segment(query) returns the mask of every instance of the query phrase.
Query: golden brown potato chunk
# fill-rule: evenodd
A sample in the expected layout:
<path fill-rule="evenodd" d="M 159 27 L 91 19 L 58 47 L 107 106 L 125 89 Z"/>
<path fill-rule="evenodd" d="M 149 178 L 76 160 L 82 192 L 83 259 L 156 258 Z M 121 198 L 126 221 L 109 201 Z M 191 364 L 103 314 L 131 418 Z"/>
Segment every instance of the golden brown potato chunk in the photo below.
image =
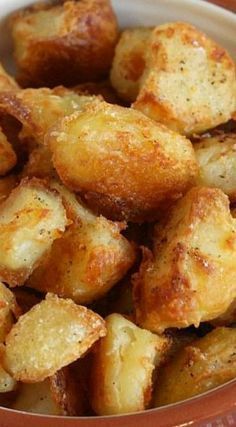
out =
<path fill-rule="evenodd" d="M 230 214 L 228 199 L 221 190 L 201 187 L 194 187 L 176 205 L 163 222 L 161 222 L 156 226 L 154 238 L 154 254 L 146 249 L 144 253 L 144 258 L 139 272 L 134 279 L 134 295 L 136 310 L 136 316 L 138 324 L 153 331 L 160 332 L 171 327 L 184 328 L 191 325 L 199 326 L 200 322 L 208 321 L 217 318 L 227 310 L 236 297 L 236 222 Z"/>
<path fill-rule="evenodd" d="M 236 100 L 235 96 L 236 90 L 236 83 L 235 64 L 226 51 L 205 35 L 189 24 L 177 22 L 163 25 L 155 28 L 149 41 L 146 53 L 146 68 L 142 79 L 140 91 L 133 107 L 157 121 L 182 134 L 189 135 L 205 131 L 229 120 L 235 110 Z"/>
<path fill-rule="evenodd" d="M 112 222 L 101 216 L 97 217 L 75 199 L 77 198 L 62 186 L 58 184 L 53 185 L 61 194 L 69 216 L 74 218 L 74 222 L 59 240 L 55 241 L 49 254 L 28 280 L 27 285 L 43 292 L 53 292 L 60 296 L 72 298 L 75 302 L 85 304 L 101 297 L 107 293 L 109 289 L 123 277 L 135 261 L 135 251 L 132 245 L 122 236 L 120 232 L 123 228 L 122 224 Z"/>
<path fill-rule="evenodd" d="M 1 343 L 5 341 L 5 338 L 8 333 L 13 325 L 14 321 L 14 317 L 18 317 L 20 313 L 20 309 L 17 304 L 14 294 L 2 283 L 0 281 L 0 341 Z"/>
<path fill-rule="evenodd" d="M 57 120 L 78 110 L 82 109 L 85 104 L 97 98 L 93 96 L 79 95 L 70 90 L 60 86 L 50 90 L 46 88 L 34 89 L 27 89 L 16 92 L 8 92 L 0 94 L 0 109 L 4 112 L 16 118 L 23 126 L 20 136 L 21 139 L 32 138 L 38 142 L 43 143 L 45 133 L 54 125 Z"/>
<path fill-rule="evenodd" d="M 25 85 L 32 86 L 47 86 L 52 87 L 58 84 L 72 85 L 81 82 L 99 80 L 107 75 L 111 64 L 118 33 L 117 22 L 109 0 L 82 0 L 80 1 L 64 1 L 57 5 L 43 4 L 23 10 L 13 16 L 11 20 L 11 25 L 15 51 L 15 57 L 20 73 L 19 80 Z"/>
<path fill-rule="evenodd" d="M 99 415 L 109 415 L 140 411 L 148 407 L 152 396 L 152 376 L 155 368 L 161 361 L 168 347 L 169 343 L 167 338 L 155 335 L 145 330 L 139 328 L 134 324 L 119 314 L 112 314 L 106 318 L 107 330 L 107 335 L 98 344 L 95 350 L 91 375 L 91 402 L 93 410 Z"/>
<path fill-rule="evenodd" d="M 30 180 L 23 180 L 19 186 L 15 188 L 7 199 L 0 205 L 0 279 L 6 282 L 11 286 L 23 284 L 27 278 L 37 266 L 41 260 L 50 248 L 54 240 L 60 237 L 63 233 L 68 222 L 61 197 L 54 190 L 50 190 L 42 181 L 35 179 Z"/>
<path fill-rule="evenodd" d="M 73 190 L 82 193 L 89 204 L 99 212 L 111 219 L 120 219 L 131 220 L 135 222 L 156 218 L 160 211 L 164 209 L 191 186 L 197 171 L 197 166 L 192 145 L 187 139 L 152 121 L 141 113 L 131 109 L 113 105 L 99 101 L 87 105 L 82 113 L 75 113 L 61 120 L 55 128 L 45 138 L 53 153 L 53 162 L 57 172 L 64 184 Z"/>
<path fill-rule="evenodd" d="M 6 351 L 4 359 L 4 365 L 6 369 L 14 378 L 26 383 L 30 383 L 42 381 L 47 377 L 54 374 L 63 367 L 71 363 L 83 355 L 98 339 L 106 334 L 105 322 L 100 316 L 85 307 L 76 305 L 71 299 L 60 299 L 56 295 L 48 294 L 45 300 L 36 305 L 29 311 L 25 314 L 21 316 L 8 335 L 6 339 Z"/>
<path fill-rule="evenodd" d="M 0 204 L 9 196 L 14 187 L 16 187 L 17 183 L 17 177 L 13 175 L 9 175 L 9 176 L 2 178 L 0 178 Z"/>
<path fill-rule="evenodd" d="M 112 85 L 122 99 L 132 102 L 136 100 L 139 92 L 141 79 L 146 67 L 146 52 L 149 40 L 152 33 L 152 28 L 139 27 L 141 28 L 128 29 L 122 32 L 121 36 L 115 50 L 115 55 L 113 61 L 110 77 Z"/>
<path fill-rule="evenodd" d="M 218 386 L 236 377 L 236 329 L 224 328 L 217 328 L 205 336 L 182 349 L 172 361 L 160 370 L 160 375 L 157 384 L 155 406 L 160 406 L 173 403 L 184 400 Z"/>
<path fill-rule="evenodd" d="M 49 379 L 44 380 L 44 381 L 32 384 L 27 384 L 21 383 L 19 387 L 17 396 L 12 405 L 11 404 L 11 408 L 16 410 L 33 413 L 39 414 L 52 415 L 63 415 L 61 409 L 53 398 Z"/>
<path fill-rule="evenodd" d="M 5 91 L 9 91 L 18 89 L 19 87 L 15 81 L 6 71 L 3 67 L 1 63 L 0 64 L 0 92 Z"/>
<path fill-rule="evenodd" d="M 11 145 L 8 141 L 7 138 L 0 128 L 0 176 L 4 175 L 8 172 L 16 165 L 17 159 L 16 155 Z"/>
<path fill-rule="evenodd" d="M 198 143 L 194 145 L 196 156 L 199 164 L 200 170 L 198 181 L 199 185 L 203 185 L 211 187 L 218 187 L 227 194 L 232 202 L 236 202 L 236 133 L 229 134 L 221 134 L 208 138 L 203 139 Z"/>

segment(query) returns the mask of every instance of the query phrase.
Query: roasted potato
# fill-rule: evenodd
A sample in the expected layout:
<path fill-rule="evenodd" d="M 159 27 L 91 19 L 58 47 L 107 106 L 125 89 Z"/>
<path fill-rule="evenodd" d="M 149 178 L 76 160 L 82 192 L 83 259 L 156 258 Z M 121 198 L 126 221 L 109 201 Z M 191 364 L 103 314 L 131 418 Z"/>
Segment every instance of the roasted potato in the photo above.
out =
<path fill-rule="evenodd" d="M 14 188 L 15 188 L 18 182 L 17 181 L 17 177 L 14 175 L 8 175 L 8 176 L 1 178 L 0 179 L 0 204 L 8 197 L 13 189 Z"/>
<path fill-rule="evenodd" d="M 14 317 L 17 318 L 20 314 L 20 309 L 17 303 L 14 295 L 4 284 L 0 282 L 0 341 L 2 344 L 5 340 L 5 338 L 8 333 L 12 327 L 14 322 Z"/>
<path fill-rule="evenodd" d="M 16 398 L 11 405 L 11 409 L 27 412 L 39 414 L 50 415 L 63 415 L 63 412 L 54 399 L 52 393 L 50 386 L 50 379 L 45 379 L 44 381 L 32 384 L 28 384 L 20 383 L 18 391 Z"/>
<path fill-rule="evenodd" d="M 138 95 L 142 76 L 146 67 L 146 52 L 149 40 L 152 34 L 152 28 L 139 27 L 139 28 L 127 29 L 123 31 L 116 47 L 110 77 L 112 86 L 114 87 L 121 98 L 131 102 L 135 101 Z"/>
<path fill-rule="evenodd" d="M 218 386 L 236 377 L 236 329 L 224 328 L 217 328 L 205 336 L 182 349 L 172 361 L 160 370 L 156 391 L 155 406 L 160 406 L 173 403 L 184 400 Z"/>
<path fill-rule="evenodd" d="M 48 134 L 45 139 L 53 154 L 53 163 L 59 176 L 66 186 L 84 196 L 88 204 L 102 214 L 111 219 L 123 219 L 138 222 L 155 218 L 192 185 L 197 171 L 197 166 L 192 145 L 187 139 L 152 121 L 141 113 L 137 111 L 99 101 L 87 104 L 83 112 L 75 113 L 62 119 Z"/>
<path fill-rule="evenodd" d="M 217 187 L 227 194 L 232 202 L 236 202 L 236 133 L 232 134 L 221 134 L 208 138 L 203 139 L 194 145 L 196 156 L 199 164 L 200 170 L 198 181 L 199 185 L 203 185 L 211 187 Z"/>
<path fill-rule="evenodd" d="M 119 314 L 112 314 L 106 318 L 107 334 L 98 344 L 95 351 L 91 373 L 91 402 L 93 410 L 99 415 L 111 415 L 139 411 L 143 410 L 149 406 L 152 395 L 152 376 L 155 368 L 161 361 L 168 347 L 169 343 L 167 338 L 155 335 L 145 330 L 139 328 L 134 324 Z"/>
<path fill-rule="evenodd" d="M 123 227 L 122 224 L 112 222 L 103 217 L 97 217 L 80 203 L 77 200 L 75 196 L 59 184 L 54 183 L 53 187 L 57 189 L 63 197 L 64 203 L 67 209 L 67 215 L 74 219 L 74 222 L 57 242 L 55 241 L 49 254 L 41 264 L 33 273 L 27 282 L 27 286 L 31 287 L 43 292 L 53 292 L 60 296 L 72 298 L 75 302 L 85 304 L 90 303 L 106 294 L 111 287 L 121 279 L 132 265 L 135 259 L 135 251 L 132 245 L 120 233 Z"/>
<path fill-rule="evenodd" d="M 42 181 L 36 179 L 28 180 L 26 179 L 21 182 L 19 186 L 14 189 L 10 195 L 0 206 L 0 280 L 6 282 L 11 286 L 21 285 L 38 265 L 42 258 L 50 248 L 54 240 L 60 237 L 65 230 L 68 221 L 61 197 L 54 190 L 50 190 Z"/>
<path fill-rule="evenodd" d="M 3 67 L 1 63 L 0 64 L 0 92 L 5 91 L 9 91 L 19 89 L 19 87 L 15 80 L 9 75 Z"/>
<path fill-rule="evenodd" d="M 39 143 L 43 143 L 45 133 L 54 125 L 57 120 L 78 110 L 81 110 L 85 104 L 97 98 L 93 96 L 79 95 L 72 91 L 61 86 L 50 90 L 46 88 L 34 89 L 25 89 L 25 90 L 0 93 L 0 109 L 3 113 L 8 114 L 18 120 L 23 126 L 20 136 L 21 140 L 31 140 L 32 138 Z"/>
<path fill-rule="evenodd" d="M 74 361 L 83 355 L 98 339 L 106 334 L 106 330 L 105 323 L 102 318 L 92 311 L 85 307 L 76 305 L 71 299 L 60 299 L 56 295 L 48 294 L 45 299 L 35 306 L 29 311 L 20 317 L 9 333 L 6 339 L 6 350 L 4 360 L 4 366 L 8 372 L 12 374 L 13 378 L 23 382 L 30 383 L 42 381 L 49 376 L 55 374 L 58 370 Z"/>
<path fill-rule="evenodd" d="M 77 381 L 77 378 L 71 366 L 61 369 L 49 378 L 51 391 L 54 400 L 59 408 L 62 415 L 76 416 L 77 415 L 84 415 L 84 411 L 83 402 L 81 402 L 81 394 L 80 385 Z"/>
<path fill-rule="evenodd" d="M 191 325 L 198 327 L 201 322 L 213 320 L 225 313 L 236 297 L 236 222 L 230 214 L 228 199 L 221 190 L 202 187 L 194 187 L 176 205 L 163 221 L 156 225 L 154 237 L 154 249 L 153 253 L 146 249 L 139 273 L 134 278 L 134 299 L 136 310 L 136 319 L 138 324 L 152 331 L 159 332 L 171 327 L 184 328 Z"/>
<path fill-rule="evenodd" d="M 151 118 L 182 134 L 189 135 L 203 132 L 229 120 L 235 110 L 236 100 L 236 83 L 235 64 L 227 52 L 204 34 L 189 24 L 177 22 L 162 25 L 154 29 L 146 50 L 146 67 L 142 79 L 138 96 L 133 106 Z"/>
<path fill-rule="evenodd" d="M 20 11 L 11 18 L 11 26 L 14 45 L 15 59 L 19 69 L 19 81 L 25 86 L 47 86 L 52 87 L 58 84 L 72 85 L 77 83 L 98 80 L 104 77 L 108 74 L 111 63 L 118 34 L 117 22 L 109 0 L 86 0 L 76 1 L 72 0 L 62 2 L 58 4 L 41 4 Z"/>
<path fill-rule="evenodd" d="M 7 138 L 0 128 L 0 176 L 6 175 L 7 171 L 8 172 L 16 165 L 17 159 L 16 155 L 11 145 L 7 139 Z"/>

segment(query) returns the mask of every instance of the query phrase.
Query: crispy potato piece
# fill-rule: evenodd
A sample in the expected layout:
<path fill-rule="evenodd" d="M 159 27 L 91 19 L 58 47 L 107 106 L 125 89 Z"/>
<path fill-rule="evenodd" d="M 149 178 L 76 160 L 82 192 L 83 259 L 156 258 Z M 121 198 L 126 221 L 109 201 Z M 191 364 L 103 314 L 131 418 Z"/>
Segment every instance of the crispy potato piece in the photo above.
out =
<path fill-rule="evenodd" d="M 60 409 L 62 415 L 74 416 L 79 415 L 84 415 L 84 410 L 83 405 L 81 402 L 80 388 L 80 384 L 77 384 L 77 379 L 71 366 L 61 369 L 49 378 L 51 391 L 53 398 L 57 405 Z"/>
<path fill-rule="evenodd" d="M 9 75 L 3 67 L 1 63 L 0 64 L 0 92 L 5 91 L 9 91 L 19 89 L 19 87 L 15 80 Z"/>
<path fill-rule="evenodd" d="M 61 120 L 58 124 L 45 138 L 53 153 L 53 163 L 63 183 L 73 190 L 82 193 L 90 205 L 105 216 L 112 219 L 122 219 L 139 222 L 156 218 L 161 210 L 165 210 L 167 206 L 177 198 L 191 186 L 197 171 L 197 167 L 193 149 L 191 143 L 183 137 L 152 121 L 139 112 L 131 109 L 113 105 L 103 102 L 95 102 L 87 105 L 82 113 L 75 113 Z"/>
<path fill-rule="evenodd" d="M 75 221 L 58 241 L 55 241 L 50 252 L 41 265 L 32 274 L 27 283 L 28 286 L 44 292 L 53 292 L 60 296 L 72 298 L 76 303 L 90 303 L 106 294 L 108 290 L 124 276 L 135 260 L 135 251 L 132 245 L 120 233 L 124 226 L 121 224 L 112 222 L 103 217 L 97 217 L 75 199 L 77 198 L 62 186 L 54 183 L 53 187 L 57 189 L 63 197 L 64 203 L 67 208 L 67 215 L 73 218 Z"/>
<path fill-rule="evenodd" d="M 22 10 L 14 15 L 11 20 L 12 32 L 15 50 L 15 57 L 20 73 L 19 80 L 25 85 L 32 86 L 54 86 L 62 83 L 68 85 L 89 81 L 99 80 L 107 75 L 111 64 L 118 33 L 117 22 L 109 0 L 83 0 L 79 1 L 64 1 L 57 5 L 45 4 Z"/>
<path fill-rule="evenodd" d="M 160 375 L 157 384 L 155 406 L 160 406 L 184 400 L 218 386 L 236 377 L 236 329 L 224 328 L 217 328 L 202 338 L 185 347 L 184 349 L 180 351 L 176 357 L 160 371 Z"/>
<path fill-rule="evenodd" d="M 0 176 L 4 175 L 8 172 L 15 166 L 17 162 L 17 158 L 15 153 L 11 145 L 7 139 L 7 138 L 0 128 Z"/>
<path fill-rule="evenodd" d="M 14 187 L 15 188 L 17 184 L 18 183 L 17 178 L 15 175 L 9 175 L 9 176 L 2 178 L 0 178 L 0 203 L 2 203 L 10 194 Z"/>
<path fill-rule="evenodd" d="M 27 179 L 22 181 L 18 187 L 14 189 L 9 197 L 0 206 L 0 279 L 6 282 L 11 286 L 21 285 L 38 265 L 42 258 L 51 247 L 53 241 L 62 235 L 68 222 L 63 204 L 61 198 L 55 191 L 50 189 L 41 181 L 36 179 L 28 180 Z"/>
<path fill-rule="evenodd" d="M 198 143 L 194 145 L 196 155 L 200 168 L 200 174 L 198 180 L 199 185 L 203 185 L 211 187 L 218 187 L 227 194 L 232 202 L 236 202 L 236 133 L 229 134 L 221 134 L 208 138 L 203 139 Z"/>
<path fill-rule="evenodd" d="M 146 115 L 180 133 L 187 135 L 203 132 L 229 120 L 235 110 L 236 100 L 235 96 L 236 90 L 236 83 L 235 64 L 227 52 L 204 34 L 189 24 L 177 22 L 162 25 L 154 29 L 146 53 L 146 68 L 142 79 L 140 91 L 133 107 L 141 111 Z"/>
<path fill-rule="evenodd" d="M 95 96 L 79 95 L 72 91 L 61 86 L 51 89 L 44 88 L 36 89 L 27 89 L 16 92 L 7 92 L 0 94 L 0 109 L 4 112 L 16 118 L 23 126 L 23 130 L 20 135 L 22 140 L 29 139 L 33 139 L 40 143 L 43 143 L 45 134 L 55 123 L 60 118 L 82 109 L 85 104 L 99 98 Z"/>
<path fill-rule="evenodd" d="M 47 379 L 41 382 L 33 384 L 20 384 L 17 396 L 16 398 L 10 407 L 13 409 L 21 411 L 39 414 L 52 415 L 63 415 L 61 409 L 53 398 L 52 392 L 50 386 L 50 381 L 51 380 Z"/>
<path fill-rule="evenodd" d="M 14 317 L 18 317 L 20 314 L 20 309 L 17 303 L 14 295 L 4 284 L 0 282 L 0 341 L 2 344 L 5 340 L 5 338 L 8 333 L 12 327 L 14 322 Z"/>
<path fill-rule="evenodd" d="M 139 92 L 141 79 L 146 66 L 146 52 L 149 40 L 152 34 L 152 28 L 140 27 L 142 28 L 134 28 L 123 31 L 116 47 L 110 77 L 112 86 L 114 87 L 121 98 L 131 102 L 135 101 Z"/>
<path fill-rule="evenodd" d="M 91 401 L 92 407 L 98 415 L 106 415 L 119 414 L 143 410 L 149 406 L 152 395 L 152 377 L 155 367 L 159 364 L 168 347 L 169 343 L 167 338 L 158 336 L 139 328 L 134 324 L 119 314 L 112 314 L 106 318 L 107 330 L 107 335 L 98 344 L 95 351 L 91 375 Z"/>
<path fill-rule="evenodd" d="M 230 214 L 228 199 L 221 190 L 201 187 L 194 187 L 176 205 L 165 220 L 156 226 L 154 238 L 154 254 L 146 249 L 139 273 L 134 277 L 134 296 L 136 311 L 136 319 L 139 325 L 156 332 L 161 332 L 170 327 L 184 328 L 191 325 L 199 326 L 200 322 L 209 321 L 222 315 L 236 298 L 236 222 Z"/>
<path fill-rule="evenodd" d="M 8 372 L 12 374 L 14 378 L 23 382 L 30 383 L 42 381 L 47 377 L 55 374 L 58 370 L 74 361 L 83 355 L 98 339 L 106 334 L 106 330 L 105 323 L 100 316 L 85 307 L 76 305 L 71 299 L 61 299 L 52 294 L 48 294 L 45 300 L 36 305 L 28 312 L 20 317 L 16 324 L 12 328 L 6 339 L 6 351 L 4 361 L 4 365 Z"/>
<path fill-rule="evenodd" d="M 52 156 L 50 151 L 47 146 L 43 145 L 39 145 L 39 146 L 33 149 L 29 156 L 28 162 L 25 165 L 21 174 L 21 177 L 26 177 L 33 178 L 31 177 L 44 178 L 55 178 L 57 175 L 54 167 L 52 161 Z"/>

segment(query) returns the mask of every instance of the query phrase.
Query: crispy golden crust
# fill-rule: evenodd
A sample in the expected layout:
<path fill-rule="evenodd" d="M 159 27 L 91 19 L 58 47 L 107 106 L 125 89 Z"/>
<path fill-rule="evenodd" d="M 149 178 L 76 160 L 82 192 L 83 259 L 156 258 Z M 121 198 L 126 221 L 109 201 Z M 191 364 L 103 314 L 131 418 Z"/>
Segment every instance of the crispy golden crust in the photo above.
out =
<path fill-rule="evenodd" d="M 236 77 L 235 70 L 235 64 L 226 51 L 200 31 L 188 24 L 177 22 L 163 25 L 155 28 L 147 48 L 146 57 L 146 68 L 142 79 L 140 91 L 133 107 L 141 111 L 148 116 L 166 125 L 170 128 L 183 134 L 189 135 L 205 131 L 229 120 L 235 110 Z"/>
<path fill-rule="evenodd" d="M 110 77 L 112 86 L 114 87 L 121 98 L 131 102 L 135 101 L 139 92 L 141 79 L 146 66 L 146 52 L 149 40 L 152 33 L 152 28 L 139 27 L 141 28 L 129 29 L 123 31 L 116 47 Z"/>
<path fill-rule="evenodd" d="M 146 249 L 139 273 L 134 278 L 134 295 L 136 310 L 136 317 L 138 324 L 150 330 L 159 332 L 171 327 L 183 328 L 194 324 L 197 328 L 201 322 L 214 319 L 223 314 L 235 299 L 236 295 L 236 273 L 235 269 L 236 257 L 236 222 L 230 214 L 228 199 L 221 190 L 197 187 L 189 191 L 185 197 L 179 201 L 166 219 L 156 226 L 154 241 L 154 254 Z"/>
<path fill-rule="evenodd" d="M 0 110 L 3 112 L 8 114 L 18 120 L 23 126 L 23 128 L 19 136 L 23 141 L 33 139 L 40 143 L 43 143 L 45 133 L 61 118 L 81 109 L 87 103 L 97 98 L 97 97 L 85 95 L 78 95 L 74 92 L 61 86 L 51 89 L 46 88 L 32 89 L 27 89 L 19 91 L 15 91 L 0 93 Z"/>
<path fill-rule="evenodd" d="M 5 91 L 9 91 L 19 89 L 19 87 L 17 83 L 15 81 L 6 71 L 3 67 L 1 63 L 0 64 L 0 92 Z"/>
<path fill-rule="evenodd" d="M 211 187 L 218 187 L 227 194 L 232 202 L 236 202 L 236 133 L 232 133 L 228 134 L 220 133 L 221 134 L 208 138 L 201 139 L 199 143 L 194 144 L 195 153 L 199 164 L 200 173 L 198 179 L 198 184 Z"/>
<path fill-rule="evenodd" d="M 46 186 L 44 182 L 35 178 L 30 180 L 24 179 L 19 186 L 14 189 L 8 199 L 3 202 L 0 207 L 0 278 L 12 286 L 23 284 L 27 278 L 38 265 L 42 258 L 50 248 L 54 240 L 60 237 L 63 233 L 68 222 L 61 197 L 57 193 Z"/>
<path fill-rule="evenodd" d="M 0 344 L 0 395 L 2 398 L 2 393 L 5 393 L 14 391 L 16 389 L 17 383 L 15 379 L 13 379 L 11 375 L 4 369 L 2 361 L 3 361 L 5 352 L 5 346 L 2 344 Z M 3 403 L 1 399 L 1 404 Z"/>
<path fill-rule="evenodd" d="M 182 349 L 175 358 L 160 371 L 160 376 L 157 383 L 155 406 L 161 406 L 184 400 L 191 397 L 204 392 L 220 385 L 236 377 L 236 329 L 224 328 L 218 328 L 208 334 L 203 338 L 196 341 Z"/>
<path fill-rule="evenodd" d="M 6 351 L 4 359 L 4 365 L 8 372 L 12 373 L 13 377 L 23 382 L 30 383 L 42 381 L 47 377 L 55 374 L 58 370 L 74 361 L 83 355 L 98 339 L 106 334 L 105 323 L 102 318 L 95 313 L 85 307 L 76 305 L 72 300 L 61 299 L 54 295 L 48 294 L 45 300 L 36 305 L 29 311 L 25 314 L 21 316 L 8 335 L 6 341 Z"/>
<path fill-rule="evenodd" d="M 45 138 L 53 154 L 53 162 L 58 174 L 67 187 L 82 194 L 90 205 L 97 208 L 97 211 L 112 219 L 123 219 L 135 221 L 141 221 L 156 218 L 161 210 L 165 209 L 192 185 L 197 171 L 197 165 L 191 143 L 185 138 L 152 121 L 137 111 L 99 101 L 87 105 L 82 113 L 75 113 L 61 120 L 58 124 Z"/>
<path fill-rule="evenodd" d="M 144 410 L 150 403 L 152 395 L 152 377 L 155 367 L 159 364 L 167 350 L 169 342 L 167 338 L 158 336 L 139 328 L 119 314 L 112 314 L 106 318 L 107 330 L 107 335 L 98 344 L 95 349 L 91 374 L 91 402 L 93 410 L 99 415 L 106 415 L 119 414 Z"/>
<path fill-rule="evenodd" d="M 60 405 L 59 407 L 53 398 L 52 393 L 50 386 L 50 382 L 48 378 L 42 382 L 31 384 L 19 384 L 18 391 L 14 402 L 10 405 L 11 409 L 32 413 L 48 415 L 63 415 Z"/>
<path fill-rule="evenodd" d="M 85 304 L 90 303 L 106 294 L 110 288 L 122 278 L 135 261 L 135 251 L 133 247 L 121 234 L 121 225 L 110 221 L 103 217 L 97 217 L 90 212 L 79 203 L 73 194 L 58 184 L 53 184 L 64 197 L 63 201 L 67 210 L 67 215 L 75 221 L 59 240 L 55 241 L 50 252 L 43 262 L 33 273 L 27 282 L 27 286 L 34 288 L 43 292 L 53 292 L 60 296 L 72 298 L 75 302 Z"/>
<path fill-rule="evenodd" d="M 66 1 L 58 5 L 43 5 L 39 7 L 22 10 L 11 18 L 11 25 L 15 51 L 15 58 L 20 72 L 19 79 L 24 86 L 46 86 L 51 87 L 61 84 L 71 85 L 82 82 L 98 80 L 105 77 L 109 71 L 118 34 L 117 22 L 109 0 L 83 0 L 79 1 Z"/>

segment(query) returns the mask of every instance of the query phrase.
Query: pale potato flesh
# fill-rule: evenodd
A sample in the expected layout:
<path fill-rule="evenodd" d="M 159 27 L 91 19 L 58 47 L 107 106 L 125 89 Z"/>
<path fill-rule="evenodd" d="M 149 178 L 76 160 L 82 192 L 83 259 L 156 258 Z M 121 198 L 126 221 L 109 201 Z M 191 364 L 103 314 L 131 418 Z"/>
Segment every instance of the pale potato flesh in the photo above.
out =
<path fill-rule="evenodd" d="M 87 105 L 82 113 L 78 112 L 62 119 L 54 129 L 49 132 L 45 140 L 49 145 L 53 155 L 53 163 L 59 176 L 66 186 L 75 191 L 83 194 L 87 202 L 100 213 L 112 219 L 122 219 L 140 222 L 156 218 L 161 210 L 165 210 L 169 204 L 178 198 L 193 184 L 197 171 L 197 166 L 192 146 L 189 140 L 171 131 L 162 125 L 155 123 L 138 111 L 102 102 L 95 102 Z"/>
<path fill-rule="evenodd" d="M 111 83 L 121 98 L 127 101 L 131 101 L 132 102 L 136 100 L 140 87 L 140 83 L 146 64 L 145 59 L 147 46 L 152 33 L 152 28 L 139 27 L 141 28 L 128 29 L 124 30 L 121 35 L 116 48 L 110 75 Z"/>
<path fill-rule="evenodd" d="M 91 374 L 91 402 L 93 410 L 99 415 L 109 415 L 140 411 L 148 407 L 152 396 L 152 377 L 155 367 L 159 365 L 167 350 L 169 343 L 167 338 L 155 335 L 146 330 L 138 328 L 135 324 L 118 314 L 112 314 L 106 318 L 107 334 L 99 343 L 95 351 L 93 358 L 93 364 Z"/>
<path fill-rule="evenodd" d="M 223 192 L 227 194 L 232 202 L 236 202 L 236 136 L 235 132 L 230 134 L 221 134 L 203 139 L 198 143 L 194 144 L 195 153 L 199 164 L 199 177 L 197 181 L 201 185 L 220 188 Z"/>
<path fill-rule="evenodd" d="M 148 43 L 146 51 L 146 68 L 142 78 L 139 94 L 133 106 L 151 118 L 166 125 L 170 128 L 182 134 L 189 135 L 203 132 L 229 120 L 235 111 L 236 101 L 235 95 L 236 91 L 236 75 L 234 62 L 225 49 L 218 45 L 204 34 L 189 24 L 177 22 L 162 25 L 155 28 Z"/>
<path fill-rule="evenodd" d="M 16 379 L 23 382 L 30 383 L 42 381 L 49 376 L 52 375 L 61 368 L 71 363 L 83 355 L 98 339 L 106 334 L 106 328 L 103 319 L 98 315 L 85 307 L 76 305 L 71 299 L 61 299 L 54 295 L 48 294 L 45 300 L 36 305 L 25 314 L 21 316 L 11 330 L 6 339 L 6 350 L 4 360 L 4 365 L 9 373 Z"/>
<path fill-rule="evenodd" d="M 30 180 L 23 180 L 19 186 L 13 190 L 10 196 L 0 206 L 0 279 L 12 286 L 23 284 L 26 279 L 37 265 L 43 256 L 50 248 L 54 240 L 60 237 L 64 231 L 68 222 L 63 204 L 60 196 L 53 191 L 47 188 L 44 183 L 36 179 Z"/>
<path fill-rule="evenodd" d="M 221 190 L 202 187 L 194 187 L 175 206 L 162 222 L 156 225 L 154 240 L 154 252 L 146 251 L 139 271 L 134 280 L 134 295 L 136 310 L 136 319 L 138 324 L 153 331 L 159 332 L 172 327 L 183 328 L 193 325 L 197 328 L 201 322 L 213 320 L 225 313 L 236 298 L 236 222 L 230 213 L 228 199 Z"/>
<path fill-rule="evenodd" d="M 5 341 L 6 336 L 10 330 L 14 323 L 14 316 L 17 317 L 20 313 L 20 309 L 17 304 L 14 294 L 2 283 L 0 281 L 0 341 L 1 343 Z"/>
<path fill-rule="evenodd" d="M 217 328 L 203 337 L 182 349 L 179 352 L 171 362 L 161 369 L 159 378 L 157 382 L 156 395 L 154 405 L 161 406 L 184 400 L 207 391 L 220 385 L 236 377 L 236 329 L 226 328 Z"/>

